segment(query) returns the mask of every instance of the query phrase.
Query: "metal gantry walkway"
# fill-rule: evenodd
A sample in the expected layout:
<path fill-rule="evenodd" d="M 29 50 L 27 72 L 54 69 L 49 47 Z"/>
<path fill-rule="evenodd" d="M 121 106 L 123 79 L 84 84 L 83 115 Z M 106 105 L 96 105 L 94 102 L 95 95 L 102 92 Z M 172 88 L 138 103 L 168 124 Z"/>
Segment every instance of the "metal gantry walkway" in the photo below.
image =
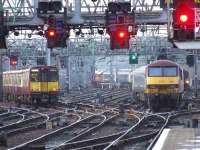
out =
<path fill-rule="evenodd" d="M 45 14 L 42 14 L 38 15 L 37 12 L 38 0 L 14 0 L 16 1 L 10 0 L 2 0 L 6 19 L 7 25 L 13 27 L 21 26 L 34 27 L 39 26 L 44 24 L 44 22 L 41 18 L 45 16 Z M 160 8 L 160 0 L 128 0 L 132 3 L 132 7 L 136 7 L 136 22 L 139 24 L 166 24 L 167 22 L 167 13 Z M 81 4 L 82 16 L 83 17 L 85 21 L 85 25 L 96 26 L 105 24 L 104 18 L 105 16 L 105 11 L 107 8 L 107 4 L 111 1 L 99 0 L 95 1 L 97 2 L 93 2 L 90 0 L 81 0 Z M 67 11 L 68 21 L 74 14 L 74 0 L 63 0 L 63 7 L 67 7 Z M 60 13 L 63 13 L 63 9 L 62 12 Z M 56 15 L 60 16 L 59 14 Z"/>

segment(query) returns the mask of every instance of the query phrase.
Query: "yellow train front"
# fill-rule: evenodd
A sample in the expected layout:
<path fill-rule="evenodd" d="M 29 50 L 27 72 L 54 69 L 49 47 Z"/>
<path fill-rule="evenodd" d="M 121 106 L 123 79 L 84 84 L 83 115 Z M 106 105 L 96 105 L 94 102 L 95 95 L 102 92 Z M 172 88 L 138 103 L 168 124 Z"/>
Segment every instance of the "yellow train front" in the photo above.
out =
<path fill-rule="evenodd" d="M 186 71 L 177 64 L 171 61 L 167 60 L 159 60 L 152 63 L 147 66 L 145 74 L 146 78 L 146 86 L 144 91 L 145 95 L 145 99 L 147 103 L 151 110 L 156 111 L 157 111 L 161 108 L 165 107 L 174 108 L 178 106 L 179 105 L 186 87 L 186 84 L 188 84 L 189 78 L 188 72 Z"/>
<path fill-rule="evenodd" d="M 47 99 L 49 103 L 53 103 L 57 101 L 58 99 L 59 90 L 58 75 L 58 71 L 56 67 L 46 66 L 42 66 L 44 67 L 35 67 L 30 69 L 30 83 L 29 87 L 30 91 L 31 100 L 37 102 L 47 101 Z"/>
<path fill-rule="evenodd" d="M 31 104 L 36 103 L 44 102 L 53 103 L 57 101 L 58 99 L 59 89 L 58 70 L 56 67 L 50 66 L 35 66 L 37 67 L 32 67 L 28 69 L 19 70 L 9 71 L 3 73 L 3 88 L 4 96 L 6 100 L 14 100 L 18 102 L 22 102 Z"/>

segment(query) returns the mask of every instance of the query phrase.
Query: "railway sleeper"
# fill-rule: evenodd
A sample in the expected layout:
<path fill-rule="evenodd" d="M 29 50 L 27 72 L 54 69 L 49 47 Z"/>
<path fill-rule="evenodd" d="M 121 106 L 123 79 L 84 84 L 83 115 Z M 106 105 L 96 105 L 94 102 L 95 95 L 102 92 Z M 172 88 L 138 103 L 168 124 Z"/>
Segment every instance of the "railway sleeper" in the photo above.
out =
<path fill-rule="evenodd" d="M 46 128 L 46 122 L 42 122 L 44 123 L 39 123 L 35 124 L 25 127 L 19 128 L 10 132 L 7 133 L 8 136 L 10 136 L 14 135 L 18 133 L 26 132 L 32 130 L 42 128 Z M 55 117 L 57 118 L 53 118 L 49 120 L 53 124 L 55 125 L 55 121 L 56 122 L 56 126 L 59 126 L 60 117 Z M 65 125 L 68 125 L 68 123 L 65 123 Z"/>
<path fill-rule="evenodd" d="M 16 129 L 7 133 L 6 133 L 8 137 L 11 136 L 22 133 L 36 129 L 43 128 L 45 128 L 45 124 L 35 124 L 37 125 L 32 125 L 25 127 Z"/>
<path fill-rule="evenodd" d="M 73 149 L 81 147 L 87 147 L 88 145 L 92 145 L 101 143 L 110 142 L 114 140 L 119 137 L 119 136 L 123 134 L 123 132 L 120 133 L 107 136 L 99 137 L 100 138 L 89 139 L 78 141 L 67 143 L 60 147 L 61 150 L 61 148 L 64 149 Z"/>
<path fill-rule="evenodd" d="M 12 116 L 11 116 L 1 119 L 0 120 L 3 121 L 7 121 L 15 119 L 21 118 L 21 116 L 17 114 Z"/>
<path fill-rule="evenodd" d="M 83 122 L 80 126 L 84 128 L 87 126 L 91 127 L 94 126 L 98 125 L 100 123 L 96 122 Z"/>
<path fill-rule="evenodd" d="M 39 120 L 40 119 L 44 118 L 45 117 L 41 116 L 39 117 L 28 119 L 18 123 L 14 123 L 6 126 L 0 127 L 0 131 L 10 130 L 21 126 L 21 125 L 25 125 L 34 120 L 35 121 Z"/>
<path fill-rule="evenodd" d="M 87 128 L 89 129 L 85 131 L 79 135 L 78 135 L 75 137 L 65 142 L 66 143 L 64 144 L 73 142 L 77 141 L 82 140 L 82 138 L 86 136 L 91 134 L 96 131 L 100 128 L 104 126 L 104 125 L 108 123 L 117 117 L 119 115 L 115 115 L 110 118 L 101 123 L 89 128 Z"/>
<path fill-rule="evenodd" d="M 7 147 L 8 146 L 7 141 L 7 134 L 6 133 L 2 131 L 1 133 L 0 131 L 0 146 L 4 146 Z"/>

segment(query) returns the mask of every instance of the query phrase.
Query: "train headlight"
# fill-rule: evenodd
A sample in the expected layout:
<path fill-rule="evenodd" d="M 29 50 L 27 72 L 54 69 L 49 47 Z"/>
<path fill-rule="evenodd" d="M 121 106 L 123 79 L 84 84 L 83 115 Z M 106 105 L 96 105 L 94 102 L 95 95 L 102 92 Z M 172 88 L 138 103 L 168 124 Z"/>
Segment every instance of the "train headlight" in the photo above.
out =
<path fill-rule="evenodd" d="M 54 91 L 56 91 L 56 88 L 51 89 Z"/>
<path fill-rule="evenodd" d="M 185 83 L 188 84 L 190 83 L 189 80 L 186 80 Z"/>

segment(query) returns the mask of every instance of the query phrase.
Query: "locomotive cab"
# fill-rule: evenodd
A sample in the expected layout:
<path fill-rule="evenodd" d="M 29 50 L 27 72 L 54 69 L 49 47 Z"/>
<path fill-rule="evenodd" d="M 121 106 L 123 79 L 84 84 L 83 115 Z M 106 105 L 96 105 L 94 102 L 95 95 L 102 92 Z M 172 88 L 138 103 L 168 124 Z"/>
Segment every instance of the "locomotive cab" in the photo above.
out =
<path fill-rule="evenodd" d="M 31 90 L 32 99 L 41 99 L 38 101 L 42 101 L 49 100 L 49 102 L 53 102 L 53 101 L 57 100 L 58 90 L 59 87 L 58 82 L 58 70 L 54 67 L 41 67 L 39 68 L 34 68 L 30 70 L 30 92 Z"/>
<path fill-rule="evenodd" d="M 184 93 L 184 89 L 185 83 L 184 85 L 185 79 L 184 72 L 182 68 L 177 64 L 171 61 L 167 60 L 159 60 L 147 66 L 146 79 L 146 90 L 145 88 L 146 101 L 151 109 L 156 111 L 163 107 L 169 107 L 173 108 L 178 106 L 182 97 L 183 91 Z"/>

